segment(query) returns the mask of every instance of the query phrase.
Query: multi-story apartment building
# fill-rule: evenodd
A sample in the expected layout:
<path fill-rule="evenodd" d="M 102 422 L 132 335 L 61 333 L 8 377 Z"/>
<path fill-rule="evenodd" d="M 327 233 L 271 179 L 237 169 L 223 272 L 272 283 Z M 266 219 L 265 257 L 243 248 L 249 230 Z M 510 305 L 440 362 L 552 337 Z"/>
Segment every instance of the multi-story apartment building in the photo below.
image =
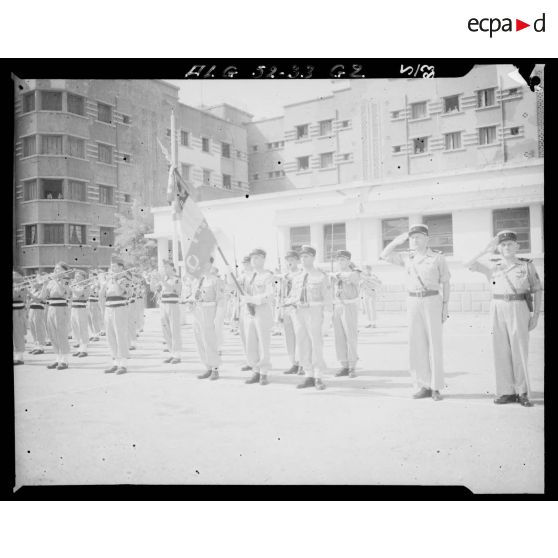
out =
<path fill-rule="evenodd" d="M 317 248 L 318 263 L 328 269 L 335 249 L 348 248 L 357 262 L 378 264 L 377 271 L 387 285 L 381 307 L 394 310 L 403 308 L 405 298 L 399 269 L 378 261 L 382 248 L 411 224 L 424 222 L 430 226 L 432 247 L 446 254 L 454 280 L 453 310 L 485 310 L 489 296 L 482 278 L 463 269 L 462 262 L 486 244 L 496 232 L 508 227 L 518 231 L 522 254 L 532 258 L 543 276 L 543 169 L 544 165 L 543 92 L 534 93 L 509 77 L 512 66 L 477 66 L 464 78 L 411 80 L 354 80 L 350 87 L 326 97 L 286 106 L 282 117 L 245 123 L 248 134 L 250 197 L 200 203 L 210 225 L 219 229 L 221 236 L 233 238 L 239 258 L 256 243 L 267 248 L 273 266 L 285 250 L 308 242 Z M 163 254 L 169 234 L 167 209 L 159 208 L 155 212 L 155 235 Z"/>
<path fill-rule="evenodd" d="M 168 163 L 159 146 L 158 140 L 170 151 L 170 111 L 175 111 L 180 170 L 191 185 L 197 199 L 206 200 L 245 194 L 248 190 L 248 175 L 246 131 L 243 122 L 252 116 L 225 105 L 204 110 L 186 106 L 178 102 L 178 88 L 161 80 L 29 80 L 30 89 L 15 95 L 15 173 L 13 250 L 14 264 L 26 273 L 51 269 L 59 259 L 76 266 L 107 266 L 112 252 L 118 213 L 126 214 L 135 199 L 148 208 L 166 203 Z"/>

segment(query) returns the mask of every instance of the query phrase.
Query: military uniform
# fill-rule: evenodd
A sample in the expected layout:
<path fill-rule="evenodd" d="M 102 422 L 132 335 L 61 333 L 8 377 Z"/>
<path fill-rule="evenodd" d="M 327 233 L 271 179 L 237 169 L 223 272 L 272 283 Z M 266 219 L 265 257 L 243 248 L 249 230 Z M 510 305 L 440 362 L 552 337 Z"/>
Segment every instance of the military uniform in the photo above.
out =
<path fill-rule="evenodd" d="M 104 303 L 105 309 L 104 324 L 113 364 L 109 369 L 105 370 L 106 373 L 113 373 L 122 374 L 127 372 L 126 364 L 129 357 L 129 343 L 128 310 L 127 301 L 129 290 L 129 282 L 124 273 L 120 274 L 115 274 L 109 273 L 101 290 L 101 298 Z"/>
<path fill-rule="evenodd" d="M 359 294 L 360 277 L 358 272 L 352 270 L 333 274 L 334 288 L 334 307 L 333 320 L 336 354 L 342 368 L 336 375 L 341 376 L 347 375 L 354 376 L 354 371 L 358 357 L 358 312 L 360 299 Z M 350 259 L 351 253 L 345 250 L 337 251 L 337 257 Z"/>
<path fill-rule="evenodd" d="M 201 276 L 193 285 L 193 296 L 191 300 L 194 320 L 193 324 L 194 336 L 200 358 L 207 371 L 198 377 L 202 379 L 209 378 L 218 380 L 218 369 L 220 362 L 218 339 L 216 333 L 216 319 L 218 306 L 222 302 L 224 293 L 224 282 L 214 274 L 210 273 Z"/>
<path fill-rule="evenodd" d="M 542 290 L 541 282 L 531 259 L 517 258 L 510 266 L 502 258 L 490 264 L 475 262 L 468 269 L 485 274 L 490 284 L 492 293 L 490 308 L 490 320 L 494 367 L 496 380 L 496 392 L 498 396 L 530 394 L 528 371 L 528 351 L 530 311 L 524 295 Z M 498 238 L 516 240 L 515 232 L 511 237 L 508 231 L 502 231 Z"/>
<path fill-rule="evenodd" d="M 307 380 L 312 379 L 297 387 L 306 387 L 314 384 L 321 389 L 325 387 L 321 381 L 321 377 L 327 369 L 323 355 L 323 334 L 324 310 L 332 306 L 332 296 L 330 280 L 324 272 L 318 269 L 313 269 L 309 271 L 303 269 L 293 280 L 292 292 L 287 301 L 295 306 L 294 318 L 297 346 L 301 364 Z M 315 256 L 316 252 L 312 247 L 302 246 L 301 254 L 306 253 Z"/>
<path fill-rule="evenodd" d="M 71 321 L 72 335 L 74 342 L 79 343 L 79 350 L 72 355 L 82 357 L 87 356 L 87 351 L 89 338 L 88 331 L 88 312 L 87 305 L 90 292 L 89 286 L 79 285 L 75 287 L 71 286 L 71 308 L 70 317 Z"/>
<path fill-rule="evenodd" d="M 377 313 L 376 309 L 377 297 L 377 291 L 381 284 L 379 278 L 374 274 L 367 272 L 363 272 L 361 276 L 361 281 L 360 285 L 362 298 L 364 307 L 364 311 L 367 317 L 368 321 L 367 327 L 376 327 Z"/>
<path fill-rule="evenodd" d="M 246 348 L 248 364 L 253 371 L 253 376 L 246 383 L 267 383 L 267 376 L 271 366 L 270 352 L 271 334 L 273 322 L 274 284 L 274 273 L 265 269 L 260 272 L 254 271 L 245 291 L 245 302 L 250 305 L 254 312 L 247 311 L 245 315 L 246 337 Z M 260 249 L 254 249 L 250 255 L 260 255 L 265 257 L 266 253 Z"/>
<path fill-rule="evenodd" d="M 284 373 L 288 374 L 300 373 L 304 372 L 299 365 L 300 360 L 297 348 L 296 337 L 296 328 L 294 315 L 295 311 L 293 307 L 286 307 L 282 309 L 282 317 L 286 348 L 291 364 L 291 368 Z M 295 271 L 288 271 L 282 278 L 281 286 L 282 290 L 282 300 L 288 300 L 291 294 L 294 280 L 302 271 L 298 269 Z M 289 252 L 286 257 L 299 257 L 297 252 Z"/>
<path fill-rule="evenodd" d="M 99 281 L 97 278 L 92 284 L 90 289 L 88 302 L 89 322 L 92 340 L 98 340 L 98 337 L 103 328 L 102 321 L 103 316 L 99 302 L 99 294 L 100 286 Z"/>
<path fill-rule="evenodd" d="M 143 330 L 144 324 L 145 300 L 146 293 L 145 284 L 142 278 L 138 278 L 136 282 L 136 336 Z"/>
<path fill-rule="evenodd" d="M 160 301 L 161 323 L 166 346 L 170 353 L 170 358 L 166 359 L 166 362 L 178 363 L 180 361 L 182 346 L 180 316 L 179 298 L 181 291 L 181 283 L 179 278 L 174 275 L 164 277 L 161 282 Z"/>
<path fill-rule="evenodd" d="M 238 311 L 239 315 L 239 333 L 244 352 L 246 359 L 246 365 L 242 367 L 243 371 L 252 369 L 248 363 L 246 337 L 246 331 L 247 327 L 246 323 L 248 314 L 248 310 L 246 304 L 242 304 L 239 299 L 238 303 L 239 307 Z M 244 294 L 248 292 L 250 282 L 255 276 L 254 271 L 243 271 L 239 279 L 239 284 Z M 249 262 L 250 258 L 245 256 L 243 263 Z"/>
<path fill-rule="evenodd" d="M 14 365 L 19 365 L 24 363 L 23 356 L 25 349 L 25 339 L 27 327 L 26 322 L 26 312 L 27 290 L 23 285 L 17 285 L 22 279 L 21 275 L 13 272 L 13 280 L 17 282 L 13 285 L 13 294 L 12 305 L 13 311 L 12 315 L 13 321 L 13 329 Z"/>
<path fill-rule="evenodd" d="M 130 290 L 128 300 L 128 324 L 130 349 L 136 349 L 137 331 L 137 312 L 136 299 L 138 295 L 136 283 L 131 276 L 128 276 L 129 286 Z"/>
<path fill-rule="evenodd" d="M 45 311 L 46 301 L 41 297 L 42 285 L 36 284 L 31 290 L 29 298 L 29 327 L 35 348 L 30 352 L 33 354 L 40 354 L 44 353 L 46 341 L 46 322 Z"/>
<path fill-rule="evenodd" d="M 215 317 L 215 332 L 217 340 L 217 345 L 219 354 L 221 354 L 223 346 L 224 338 L 224 325 L 227 301 L 224 284 L 223 280 L 219 278 L 218 274 L 213 270 L 214 275 L 219 279 L 221 287 L 222 294 L 217 303 Z"/>
<path fill-rule="evenodd" d="M 442 341 L 442 298 L 440 288 L 441 284 L 449 281 L 450 273 L 445 259 L 442 253 L 427 248 L 426 253 L 422 255 L 411 252 L 392 252 L 384 258 L 391 263 L 405 267 L 406 274 L 406 287 L 408 292 L 407 305 L 410 371 L 415 377 L 419 387 L 428 390 L 439 392 L 444 386 L 443 350 Z M 421 231 L 427 227 L 420 225 L 410 229 L 409 234 Z"/>

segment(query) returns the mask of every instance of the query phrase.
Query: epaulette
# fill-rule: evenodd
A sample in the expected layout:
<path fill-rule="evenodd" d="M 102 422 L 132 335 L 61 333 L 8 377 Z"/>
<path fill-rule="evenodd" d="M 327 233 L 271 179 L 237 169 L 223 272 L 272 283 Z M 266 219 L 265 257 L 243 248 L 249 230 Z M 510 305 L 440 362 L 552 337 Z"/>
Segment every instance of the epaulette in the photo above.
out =
<path fill-rule="evenodd" d="M 443 252 L 439 250 L 431 249 L 432 252 L 443 255 Z"/>
<path fill-rule="evenodd" d="M 518 257 L 519 260 L 525 262 L 530 263 L 534 260 L 528 258 Z"/>

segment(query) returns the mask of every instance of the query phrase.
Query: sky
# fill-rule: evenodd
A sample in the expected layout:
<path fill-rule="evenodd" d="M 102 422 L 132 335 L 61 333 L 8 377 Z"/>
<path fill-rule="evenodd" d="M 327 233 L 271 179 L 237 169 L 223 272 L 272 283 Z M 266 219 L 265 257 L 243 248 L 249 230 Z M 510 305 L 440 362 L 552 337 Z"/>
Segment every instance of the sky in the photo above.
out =
<path fill-rule="evenodd" d="M 335 90 L 349 86 L 348 80 L 332 80 L 326 79 L 300 80 L 251 80 L 221 79 L 213 81 L 200 79 L 189 80 L 164 80 L 180 88 L 179 97 L 180 101 L 191 106 L 198 107 L 202 105 L 209 106 L 220 104 L 225 102 L 253 114 L 255 120 L 283 115 L 283 105 L 329 95 Z"/>

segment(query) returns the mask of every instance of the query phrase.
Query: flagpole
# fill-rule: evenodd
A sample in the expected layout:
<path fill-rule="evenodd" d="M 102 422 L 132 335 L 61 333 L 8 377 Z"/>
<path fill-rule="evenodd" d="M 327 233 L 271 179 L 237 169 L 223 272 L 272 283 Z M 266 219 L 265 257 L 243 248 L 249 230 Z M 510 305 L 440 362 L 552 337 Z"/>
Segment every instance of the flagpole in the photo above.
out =
<path fill-rule="evenodd" d="M 179 273 L 179 245 L 178 224 L 177 220 L 173 218 L 172 234 L 173 252 L 172 254 L 174 267 Z M 171 165 L 177 170 L 177 150 L 176 133 L 174 109 L 171 109 Z M 174 195 L 172 204 L 176 204 L 176 187 L 172 190 Z"/>
<path fill-rule="evenodd" d="M 230 275 L 234 282 L 237 289 L 241 296 L 245 294 L 244 293 L 237 279 L 230 268 L 230 266 L 223 252 L 218 244 L 217 245 L 217 249 L 220 255 L 228 270 Z"/>

